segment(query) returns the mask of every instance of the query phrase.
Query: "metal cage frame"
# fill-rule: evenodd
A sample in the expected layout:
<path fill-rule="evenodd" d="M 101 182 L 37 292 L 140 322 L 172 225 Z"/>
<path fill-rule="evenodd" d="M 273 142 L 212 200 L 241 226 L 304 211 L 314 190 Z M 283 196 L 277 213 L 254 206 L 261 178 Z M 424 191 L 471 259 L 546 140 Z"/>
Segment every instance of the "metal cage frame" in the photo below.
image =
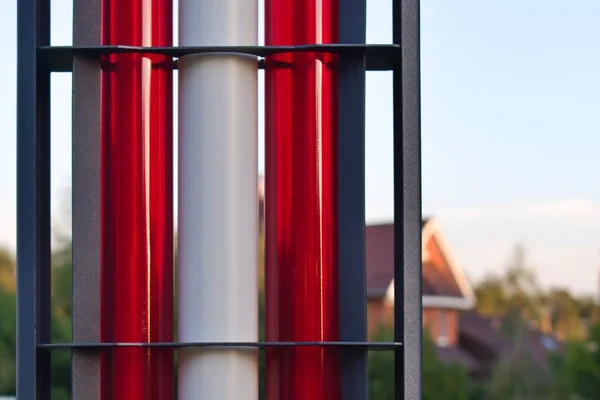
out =
<path fill-rule="evenodd" d="M 196 47 L 142 48 L 119 46 L 100 46 L 100 2 L 96 0 L 74 0 L 73 46 L 50 47 L 50 0 L 18 0 L 17 145 L 17 395 L 20 400 L 40 400 L 50 398 L 50 351 L 55 348 L 70 348 L 72 352 L 73 399 L 100 399 L 100 348 L 120 346 L 167 346 L 175 348 L 187 346 L 247 347 L 292 346 L 336 346 L 341 350 L 342 396 L 343 400 L 368 399 L 367 350 L 391 350 L 395 352 L 395 399 L 416 400 L 421 398 L 421 233 L 420 50 L 420 0 L 393 0 L 393 45 L 366 45 L 366 0 L 339 0 L 339 44 L 283 47 Z M 283 52 L 316 51 L 339 53 L 339 128 L 338 163 L 339 217 L 340 343 L 164 343 L 154 344 L 100 343 L 100 293 L 98 285 L 100 274 L 100 55 L 120 52 L 154 52 L 177 57 L 185 54 L 224 51 L 264 56 Z M 393 70 L 395 256 L 394 343 L 368 343 L 366 336 L 365 215 L 365 75 L 368 70 Z M 54 72 L 73 72 L 73 344 L 51 344 L 50 329 L 50 74 Z"/>

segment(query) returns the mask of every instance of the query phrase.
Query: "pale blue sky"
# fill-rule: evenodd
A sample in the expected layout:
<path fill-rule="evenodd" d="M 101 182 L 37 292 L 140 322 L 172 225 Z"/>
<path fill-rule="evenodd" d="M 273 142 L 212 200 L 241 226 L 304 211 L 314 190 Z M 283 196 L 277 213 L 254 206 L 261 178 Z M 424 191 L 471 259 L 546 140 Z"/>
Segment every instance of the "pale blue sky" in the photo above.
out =
<path fill-rule="evenodd" d="M 504 265 L 516 241 L 523 241 L 544 285 L 566 285 L 577 291 L 596 292 L 599 283 L 600 251 L 600 186 L 595 187 L 600 169 L 600 158 L 595 156 L 600 148 L 600 119 L 596 117 L 600 104 L 600 23 L 600 3 L 596 0 L 515 0 L 493 1 L 469 0 L 422 0 L 423 205 L 424 212 L 438 217 L 459 262 L 473 279 L 479 279 L 488 271 L 499 271 Z M 5 61 L 0 64 L 0 118 L 3 127 L 0 144 L 0 243 L 15 248 L 15 141 L 16 45 L 16 0 L 2 0 L 0 4 L 0 43 Z M 387 73 L 369 73 L 367 81 L 367 212 L 369 222 L 392 218 L 392 162 L 391 75 Z M 60 207 L 70 183 L 71 98 L 70 75 L 53 76 L 52 145 L 52 188 L 55 219 L 60 218 Z M 368 43 L 391 43 L 391 0 L 368 0 Z M 52 44 L 71 44 L 72 0 L 52 0 Z"/>

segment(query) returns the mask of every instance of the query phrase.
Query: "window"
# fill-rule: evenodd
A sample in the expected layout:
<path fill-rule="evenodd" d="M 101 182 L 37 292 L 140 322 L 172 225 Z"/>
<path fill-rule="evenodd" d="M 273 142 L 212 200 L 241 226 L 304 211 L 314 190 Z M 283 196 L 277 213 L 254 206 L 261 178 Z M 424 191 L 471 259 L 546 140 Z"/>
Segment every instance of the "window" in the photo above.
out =
<path fill-rule="evenodd" d="M 441 347 L 445 347 L 449 344 L 448 325 L 448 313 L 444 311 L 440 311 L 438 321 L 438 328 L 437 345 Z"/>

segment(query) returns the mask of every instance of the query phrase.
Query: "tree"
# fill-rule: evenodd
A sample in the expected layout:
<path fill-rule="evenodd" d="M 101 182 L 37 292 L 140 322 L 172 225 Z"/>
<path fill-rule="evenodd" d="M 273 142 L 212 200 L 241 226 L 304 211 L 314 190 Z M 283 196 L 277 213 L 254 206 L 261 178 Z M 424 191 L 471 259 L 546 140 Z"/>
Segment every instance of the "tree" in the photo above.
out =
<path fill-rule="evenodd" d="M 512 256 L 503 275 L 499 276 L 491 275 L 482 281 L 475 289 L 477 300 L 477 309 L 479 313 L 489 316 L 505 315 L 513 310 L 519 310 L 523 318 L 528 321 L 538 321 L 542 313 L 541 292 L 537 280 L 535 270 L 527 264 L 525 247 L 519 244 L 515 246 Z"/>
<path fill-rule="evenodd" d="M 57 343 L 66 343 L 71 342 L 72 338 L 71 322 L 72 312 L 72 244 L 70 240 L 65 240 L 61 244 L 52 254 L 52 267 L 51 290 L 52 295 L 51 320 L 51 341 Z M 52 400 L 65 400 L 70 399 L 71 387 L 71 352 L 66 350 L 53 350 L 51 356 L 51 370 Z"/>
<path fill-rule="evenodd" d="M 52 306 L 52 313 L 69 318 L 72 314 L 72 245 L 70 240 L 54 251 L 52 255 Z"/>
<path fill-rule="evenodd" d="M 582 400 L 590 400 L 597 399 L 600 392 L 600 326 L 596 325 L 591 328 L 589 339 L 587 341 L 581 340 L 568 342 L 560 355 L 556 356 L 553 361 L 553 377 L 558 385 L 562 398 L 576 398 Z"/>
<path fill-rule="evenodd" d="M 428 335 L 423 334 L 422 357 L 423 366 L 422 375 L 422 400 L 467 400 L 469 395 L 469 379 L 466 370 L 459 365 L 455 364 L 447 365 L 442 363 L 439 359 L 435 349 L 435 345 Z"/>
<path fill-rule="evenodd" d="M 508 297 L 505 291 L 503 278 L 495 275 L 490 275 L 483 280 L 475 289 L 475 293 L 477 300 L 477 310 L 481 315 L 490 316 L 495 316 L 503 314 L 508 309 Z"/>
<path fill-rule="evenodd" d="M 552 310 L 552 324 L 554 336 L 562 340 L 583 339 L 585 332 L 582 322 L 582 318 L 590 319 L 593 315 L 593 309 L 584 310 L 585 305 L 572 296 L 568 290 L 560 289 L 553 289 L 547 296 L 546 301 L 550 310 Z M 589 316 L 583 315 L 589 313 Z"/>
<path fill-rule="evenodd" d="M 442 363 L 437 356 L 435 345 L 428 335 L 424 333 L 423 338 L 422 363 L 422 400 L 467 400 L 469 396 L 469 380 L 466 371 L 460 365 L 447 365 Z M 394 354 L 390 351 L 374 351 L 369 353 L 369 388 L 371 400 L 392 400 L 394 395 Z M 393 342 L 393 331 L 383 326 L 373 339 L 377 342 Z"/>
<path fill-rule="evenodd" d="M 66 243 L 65 247 L 59 248 L 52 256 L 52 286 L 51 339 L 55 342 L 71 342 L 71 270 L 70 243 Z M 0 286 L 0 394 L 14 394 L 16 390 L 16 300 L 14 290 L 14 284 L 4 285 Z M 71 356 L 69 350 L 52 351 L 51 367 L 52 375 L 52 400 L 65 400 L 70 398 L 71 373 L 70 372 Z M 0 256 L 0 271 L 6 271 L 5 267 L 13 259 L 9 252 L 3 252 Z"/>
<path fill-rule="evenodd" d="M 533 360 L 528 342 L 530 329 L 527 321 L 523 319 L 521 310 L 514 308 L 505 315 L 501 329 L 509 340 L 511 344 L 508 350 L 502 353 L 494 368 L 492 375 L 485 388 L 486 400 L 502 400 L 506 399 L 523 400 L 557 400 L 562 398 L 556 396 L 555 386 L 552 381 L 550 373 Z"/>
<path fill-rule="evenodd" d="M 16 391 L 16 364 L 15 360 L 16 352 L 16 301 L 14 293 L 9 293 L 6 288 L 0 287 L 0 394 L 14 394 Z"/>
<path fill-rule="evenodd" d="M 67 400 L 71 398 L 71 351 L 62 350 L 53 350 L 51 356 L 51 380 L 52 390 L 51 394 L 52 400 Z M 62 343 L 66 343 L 71 341 L 71 320 L 70 316 L 62 315 L 58 313 L 54 313 L 52 317 L 51 333 L 53 342 Z"/>
<path fill-rule="evenodd" d="M 7 292 L 14 292 L 16 287 L 16 265 L 15 260 L 13 256 L 8 250 L 4 249 L 0 249 L 0 288 L 4 288 Z"/>
<path fill-rule="evenodd" d="M 390 400 L 394 398 L 394 353 L 390 351 L 371 351 L 368 356 L 369 399 L 374 400 Z M 374 342 L 394 342 L 393 330 L 382 325 L 374 337 Z"/>
<path fill-rule="evenodd" d="M 508 298 L 508 311 L 518 310 L 523 318 L 527 321 L 540 319 L 540 289 L 537 281 L 537 277 L 534 269 L 528 265 L 526 258 L 526 252 L 523 245 L 518 244 L 514 250 L 512 258 L 505 273 L 505 288 Z"/>
<path fill-rule="evenodd" d="M 562 397 L 556 397 L 550 376 L 546 373 L 528 357 L 526 353 L 522 353 L 503 356 L 496 365 L 492 376 L 485 389 L 486 397 L 487 400 L 502 400 L 506 399 L 517 400 L 549 400 L 554 399 L 558 400 Z"/>

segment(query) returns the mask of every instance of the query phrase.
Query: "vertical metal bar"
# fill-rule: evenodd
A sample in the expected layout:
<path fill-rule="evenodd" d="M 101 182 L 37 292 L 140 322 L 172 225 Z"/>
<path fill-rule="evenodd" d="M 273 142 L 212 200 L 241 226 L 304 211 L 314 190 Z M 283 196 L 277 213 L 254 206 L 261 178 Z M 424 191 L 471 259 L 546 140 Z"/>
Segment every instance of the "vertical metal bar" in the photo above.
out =
<path fill-rule="evenodd" d="M 365 224 L 365 60 L 363 56 L 340 56 L 339 60 L 338 91 L 338 233 L 340 341 L 366 341 Z M 352 349 L 342 349 L 340 362 L 341 370 L 341 392 L 343 400 L 363 400 L 368 398 L 367 359 L 367 350 L 362 348 Z M 366 0 L 346 0 L 339 2 L 339 42 L 343 44 L 362 44 L 366 42 Z"/>
<path fill-rule="evenodd" d="M 395 367 L 396 399 L 416 400 L 421 398 L 421 229 L 421 187 L 420 102 L 420 45 L 419 0 L 393 0 L 393 43 L 401 45 L 401 55 L 395 66 L 393 87 L 394 93 L 394 152 L 395 262 L 395 340 L 404 344 L 402 350 L 396 350 Z"/>
<path fill-rule="evenodd" d="M 75 54 L 73 62 L 72 87 L 72 137 L 73 145 L 72 176 L 73 284 L 73 310 L 72 325 L 74 342 L 100 342 L 101 303 L 101 214 L 100 210 L 101 154 L 100 88 L 101 80 L 100 60 Z M 72 356 L 72 399 L 99 400 L 101 395 L 100 387 L 101 381 L 100 352 L 75 349 Z M 74 0 L 73 9 L 73 45 L 99 45 L 101 41 L 101 2 L 97 0 Z"/>
<path fill-rule="evenodd" d="M 18 10 L 17 126 L 17 355 L 17 397 L 22 400 L 45 399 L 50 397 L 50 354 L 37 348 L 38 344 L 50 341 L 50 72 L 37 66 L 36 47 L 50 44 L 50 0 L 19 0 L 17 4 Z"/>

